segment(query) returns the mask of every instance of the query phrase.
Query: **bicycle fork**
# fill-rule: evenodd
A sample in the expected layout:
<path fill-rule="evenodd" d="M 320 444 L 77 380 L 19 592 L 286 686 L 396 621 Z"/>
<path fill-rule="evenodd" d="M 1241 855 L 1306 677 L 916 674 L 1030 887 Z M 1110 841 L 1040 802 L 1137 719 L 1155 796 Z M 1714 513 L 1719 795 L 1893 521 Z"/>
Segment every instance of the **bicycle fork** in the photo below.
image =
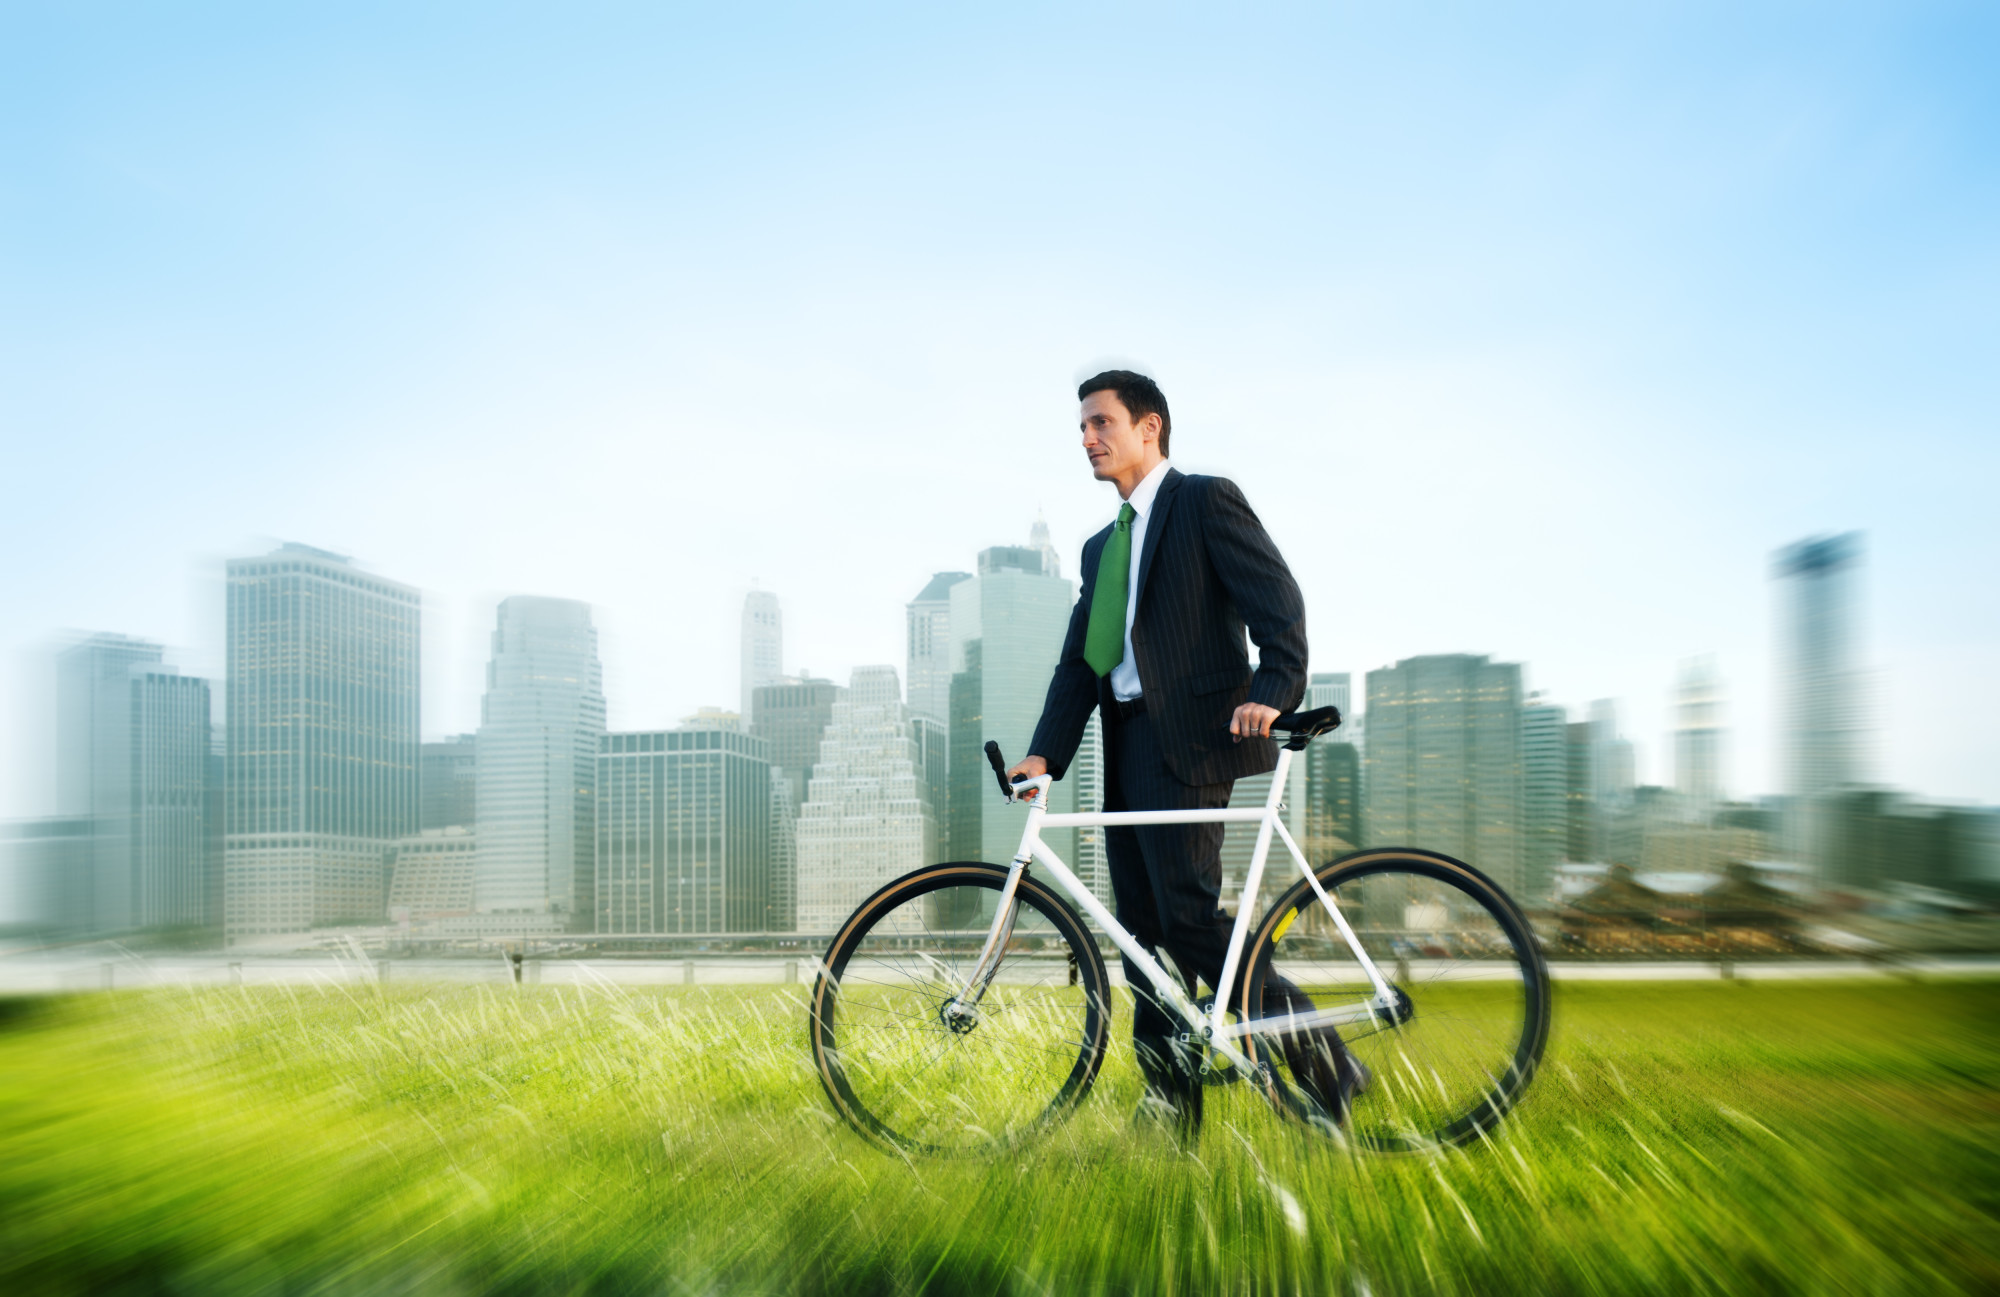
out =
<path fill-rule="evenodd" d="M 978 1007 L 997 972 L 1002 957 L 1011 939 L 1016 917 L 1018 884 L 1029 862 L 1025 847 L 1012 861 L 1002 890 L 995 917 L 979 956 L 963 987 L 941 1010 L 943 1020 L 955 1033 L 969 1030 L 978 1021 Z M 1030 811 L 1030 841 L 1041 807 L 1037 806 Z"/>

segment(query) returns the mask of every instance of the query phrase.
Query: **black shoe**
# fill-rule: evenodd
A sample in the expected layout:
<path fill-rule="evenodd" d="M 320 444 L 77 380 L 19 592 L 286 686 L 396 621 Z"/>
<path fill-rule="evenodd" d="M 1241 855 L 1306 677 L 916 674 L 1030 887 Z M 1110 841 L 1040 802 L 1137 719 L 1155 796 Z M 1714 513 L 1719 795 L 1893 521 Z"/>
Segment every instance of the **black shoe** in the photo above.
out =
<path fill-rule="evenodd" d="M 1171 1134 L 1183 1148 L 1191 1148 L 1197 1140 L 1203 1119 L 1204 1087 L 1190 1051 L 1177 1043 L 1165 1043 L 1158 1046 L 1146 1045 L 1138 1048 L 1138 1059 L 1146 1090 L 1132 1118 L 1134 1128 L 1147 1128 Z"/>
<path fill-rule="evenodd" d="M 1318 1110 L 1318 1115 L 1338 1126 L 1346 1124 L 1353 1100 L 1366 1093 L 1372 1084 L 1372 1071 L 1338 1043 L 1339 1063 L 1333 1061 L 1325 1044 L 1287 1048 L 1287 1062 L 1291 1069 L 1294 1082 L 1302 1093 Z"/>

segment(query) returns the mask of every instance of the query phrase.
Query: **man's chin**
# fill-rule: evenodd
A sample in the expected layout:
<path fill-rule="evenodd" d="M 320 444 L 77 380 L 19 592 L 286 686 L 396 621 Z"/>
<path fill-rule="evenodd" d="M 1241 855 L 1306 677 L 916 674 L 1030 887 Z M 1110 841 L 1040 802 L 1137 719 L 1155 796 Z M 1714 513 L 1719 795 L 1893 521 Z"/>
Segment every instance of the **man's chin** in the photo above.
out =
<path fill-rule="evenodd" d="M 1108 459 L 1091 461 L 1091 470 L 1095 479 L 1101 481 L 1115 480 L 1115 473 L 1110 469 Z"/>

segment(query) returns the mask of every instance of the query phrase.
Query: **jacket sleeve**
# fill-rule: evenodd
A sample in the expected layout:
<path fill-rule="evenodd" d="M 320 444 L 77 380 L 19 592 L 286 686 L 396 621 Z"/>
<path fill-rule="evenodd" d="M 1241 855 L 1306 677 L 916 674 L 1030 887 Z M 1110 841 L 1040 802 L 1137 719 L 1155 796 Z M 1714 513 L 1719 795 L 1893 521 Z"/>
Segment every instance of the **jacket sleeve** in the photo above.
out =
<path fill-rule="evenodd" d="M 1212 478 L 1205 493 L 1203 516 L 1204 539 L 1209 559 L 1259 651 L 1259 665 L 1251 680 L 1248 700 L 1285 711 L 1294 709 L 1305 694 L 1308 656 L 1302 593 L 1278 550 L 1238 487 L 1226 478 Z"/>
<path fill-rule="evenodd" d="M 1097 563 L 1103 547 L 1102 534 L 1086 543 L 1082 560 L 1081 593 L 1075 606 L 1028 755 L 1041 755 L 1054 779 L 1062 778 L 1079 747 L 1086 724 L 1098 701 L 1098 677 L 1083 657 Z"/>

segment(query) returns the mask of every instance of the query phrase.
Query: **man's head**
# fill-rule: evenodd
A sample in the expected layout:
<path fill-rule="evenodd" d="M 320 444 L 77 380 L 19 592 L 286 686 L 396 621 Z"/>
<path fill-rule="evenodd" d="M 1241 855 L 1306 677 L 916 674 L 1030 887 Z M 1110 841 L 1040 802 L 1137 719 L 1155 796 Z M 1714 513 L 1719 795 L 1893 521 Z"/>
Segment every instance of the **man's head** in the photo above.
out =
<path fill-rule="evenodd" d="M 1083 443 L 1097 480 L 1116 482 L 1125 497 L 1167 453 L 1171 424 L 1166 399 L 1153 379 L 1127 370 L 1111 370 L 1096 375 L 1079 386 L 1078 397 L 1082 404 L 1080 424 Z"/>

